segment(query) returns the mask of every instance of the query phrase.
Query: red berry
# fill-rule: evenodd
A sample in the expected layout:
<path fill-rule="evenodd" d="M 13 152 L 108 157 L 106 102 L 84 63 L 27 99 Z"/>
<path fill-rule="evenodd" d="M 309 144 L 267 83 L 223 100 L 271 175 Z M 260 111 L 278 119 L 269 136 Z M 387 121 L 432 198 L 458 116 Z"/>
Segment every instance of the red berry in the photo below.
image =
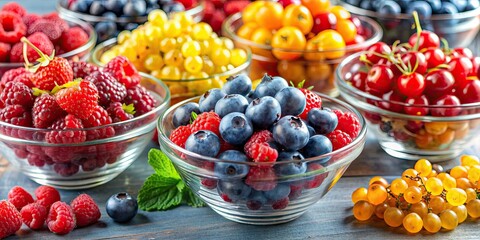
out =
<path fill-rule="evenodd" d="M 347 145 L 353 141 L 349 134 L 346 133 L 340 130 L 334 130 L 334 131 L 328 134 L 327 136 L 330 140 L 332 142 L 333 150 L 334 151 L 343 147 Z"/>
<path fill-rule="evenodd" d="M 358 89 L 362 91 L 365 91 L 366 80 L 367 78 L 367 73 L 365 72 L 356 72 L 349 81 L 351 82 L 352 86 L 353 86 Z"/>
<path fill-rule="evenodd" d="M 113 76 L 113 75 L 107 72 L 97 71 L 90 74 L 86 77 L 84 79 L 93 83 L 94 83 L 98 91 L 99 97 L 98 101 L 100 105 L 104 106 L 108 106 L 112 102 L 120 102 L 124 99 L 127 94 L 127 90 L 124 85 L 117 81 Z"/>
<path fill-rule="evenodd" d="M 392 85 L 394 81 L 394 74 L 390 67 L 387 67 L 389 66 L 382 64 L 378 64 L 380 65 L 374 65 L 368 72 L 368 73 L 366 81 L 366 88 L 367 88 L 376 92 L 380 94 L 386 93 L 387 92 L 391 90 Z"/>
<path fill-rule="evenodd" d="M 444 64 L 446 60 L 446 58 L 445 54 L 441 49 L 432 47 L 425 50 L 424 54 L 427 64 L 427 68 L 430 69 L 436 67 L 441 64 Z"/>
<path fill-rule="evenodd" d="M 461 112 L 461 108 L 458 107 L 461 103 L 459 99 L 454 95 L 444 95 L 433 102 L 433 105 L 441 106 L 445 106 L 445 108 L 437 108 L 439 107 L 431 108 L 430 111 L 432 116 L 456 116 Z"/>
<path fill-rule="evenodd" d="M 336 109 L 332 111 L 337 115 L 338 120 L 338 124 L 335 130 L 340 130 L 344 132 L 349 134 L 352 139 L 354 139 L 358 136 L 361 127 L 358 119 L 354 113 L 347 111 L 343 112 L 340 110 Z"/>
<path fill-rule="evenodd" d="M 248 149 L 250 149 L 254 143 L 266 143 L 272 140 L 273 139 L 273 135 L 270 131 L 266 130 L 260 130 L 262 131 L 255 132 L 245 144 L 244 146 L 244 150 L 246 154 L 249 158 L 253 158 L 253 156 L 251 155 L 249 155 L 249 153 Z"/>
<path fill-rule="evenodd" d="M 15 43 L 19 42 L 22 37 L 26 35 L 27 31 L 27 27 L 23 22 L 21 16 L 13 12 L 7 11 L 0 11 L 0 42 L 11 43 Z"/>
<path fill-rule="evenodd" d="M 73 77 L 73 72 L 71 67 L 66 59 L 58 57 L 56 57 L 49 61 L 48 65 L 39 67 L 35 73 L 33 81 L 35 85 L 39 88 L 43 90 L 51 91 L 55 86 L 59 85 L 59 86 L 72 81 Z"/>
<path fill-rule="evenodd" d="M 124 100 L 125 104 L 130 105 L 132 103 L 135 109 L 135 116 L 139 116 L 149 112 L 155 108 L 157 103 L 155 99 L 144 87 L 140 85 L 136 85 L 136 86 L 127 89 L 127 94 Z"/>
<path fill-rule="evenodd" d="M 36 128 L 46 128 L 52 125 L 54 121 L 66 115 L 65 111 L 60 107 L 53 96 L 49 94 L 42 94 L 36 98 L 32 109 L 33 123 Z"/>
<path fill-rule="evenodd" d="M 32 106 L 34 101 L 34 97 L 31 89 L 27 86 L 21 82 L 13 81 L 6 83 L 4 90 L 3 88 L 3 90 L 0 95 L 0 101 L 1 101 L 6 105 L 21 105 L 28 109 Z"/>
<path fill-rule="evenodd" d="M 177 0 L 177 2 L 181 3 L 184 7 L 185 9 L 189 9 L 193 7 L 196 2 L 196 0 Z"/>
<path fill-rule="evenodd" d="M 250 145 L 245 150 L 246 155 L 252 158 L 254 162 L 257 162 L 272 163 L 276 161 L 278 157 L 278 153 L 276 149 L 272 148 L 268 143 L 264 142 L 265 143 L 254 143 Z"/>
<path fill-rule="evenodd" d="M 219 32 L 221 29 L 221 27 L 226 18 L 226 16 L 224 12 L 220 10 L 216 10 L 213 15 L 211 19 L 210 20 L 210 24 L 212 28 L 215 32 Z"/>
<path fill-rule="evenodd" d="M 33 126 L 31 112 L 27 110 L 27 109 L 20 105 L 9 105 L 0 110 L 0 121 L 1 121 L 15 125 L 20 126 L 29 127 Z"/>
<path fill-rule="evenodd" d="M 272 203 L 272 209 L 277 210 L 284 209 L 288 206 L 289 202 L 289 198 L 287 197 L 284 198 L 273 202 Z"/>
<path fill-rule="evenodd" d="M 300 91 L 305 95 L 306 99 L 306 106 L 304 110 L 299 116 L 299 117 L 303 119 L 307 119 L 308 114 L 311 109 L 316 108 L 321 108 L 322 106 L 322 101 L 320 97 L 321 96 L 319 96 L 313 92 L 305 88 L 299 88 Z"/>
<path fill-rule="evenodd" d="M 41 19 L 42 19 L 39 15 L 32 13 L 28 13 L 22 17 L 22 19 L 24 23 L 27 27 L 27 29 L 35 22 Z"/>
<path fill-rule="evenodd" d="M 249 4 L 250 4 L 250 1 L 248 0 L 238 0 L 236 1 L 230 1 L 226 2 L 223 6 L 224 11 L 227 16 L 240 12 Z"/>
<path fill-rule="evenodd" d="M 45 138 L 48 143 L 80 143 L 86 141 L 86 132 L 80 129 L 84 128 L 82 121 L 72 114 L 68 114 L 63 118 L 57 119 L 49 128 L 53 130 L 46 133 Z"/>
<path fill-rule="evenodd" d="M 442 69 L 436 69 L 429 72 L 425 77 L 425 95 L 431 99 L 435 99 L 440 97 L 451 93 L 454 87 L 455 81 L 454 77 L 448 70 Z"/>
<path fill-rule="evenodd" d="M 15 186 L 9 191 L 8 196 L 8 201 L 14 205 L 17 209 L 18 210 L 22 209 L 25 206 L 30 203 L 33 203 L 34 201 L 33 197 L 23 188 L 19 186 Z"/>
<path fill-rule="evenodd" d="M 423 92 L 425 89 L 425 80 L 422 74 L 421 74 L 417 72 L 414 72 L 410 74 L 404 74 L 400 76 L 397 80 L 397 88 L 399 92 L 405 96 L 410 97 L 417 97 L 423 94 Z"/>
<path fill-rule="evenodd" d="M 423 30 L 420 34 L 420 39 L 419 41 L 418 50 L 420 50 L 431 47 L 438 48 L 440 47 L 440 38 L 434 33 L 427 30 Z M 415 33 L 409 38 L 409 42 L 410 46 L 415 46 L 417 41 L 417 37 L 418 37 L 417 33 Z"/>
<path fill-rule="evenodd" d="M 82 227 L 90 225 L 97 222 L 101 215 L 99 208 L 95 201 L 87 194 L 81 194 L 75 198 L 70 204 L 75 216 L 76 220 L 76 224 L 78 227 Z"/>
<path fill-rule="evenodd" d="M 62 32 L 59 26 L 57 24 L 56 26 L 54 22 L 48 20 L 42 19 L 40 19 L 31 24 L 27 31 L 28 35 L 30 35 L 36 32 L 41 32 L 45 34 L 52 42 L 57 42 L 60 38 L 62 36 Z"/>
<path fill-rule="evenodd" d="M 65 177 L 71 176 L 75 174 L 79 171 L 79 166 L 75 164 L 70 163 L 66 162 L 68 163 L 55 163 L 54 167 L 54 171 L 58 174 Z M 63 161 L 66 161 L 64 160 L 66 159 L 62 158 Z"/>
<path fill-rule="evenodd" d="M 5 86 L 6 83 L 12 81 L 18 76 L 28 71 L 23 67 L 19 67 L 21 68 L 17 68 L 6 71 L 2 76 L 0 80 L 0 90 L 2 90 Z"/>
<path fill-rule="evenodd" d="M 25 8 L 24 8 L 19 4 L 15 2 L 7 2 L 1 9 L 1 11 L 12 12 L 19 15 L 19 16 L 23 17 L 27 12 Z"/>
<path fill-rule="evenodd" d="M 0 200 L 0 239 L 6 238 L 7 237 L 13 234 L 21 228 L 22 222 L 20 213 L 18 211 L 13 204 L 5 200 Z"/>
<path fill-rule="evenodd" d="M 96 87 L 92 82 L 84 80 L 79 81 L 72 81 L 65 84 L 62 87 L 58 92 L 54 93 L 54 95 L 60 107 L 67 112 L 76 116 L 81 119 L 85 119 L 89 117 L 95 110 L 95 108 L 98 104 L 98 91 Z"/>
<path fill-rule="evenodd" d="M 304 186 L 306 189 L 310 189 L 319 187 L 323 182 L 326 177 L 327 177 L 327 173 L 317 173 L 314 178 L 305 182 Z M 313 163 L 315 162 L 311 163 L 308 163 L 307 168 L 307 173 L 314 172 L 312 171 L 317 171 L 323 168 L 323 166 L 317 163 Z"/>
<path fill-rule="evenodd" d="M 89 75 L 94 72 L 98 71 L 99 69 L 98 67 L 94 65 L 87 62 L 81 61 L 71 61 L 70 59 L 69 64 L 71 65 L 73 73 L 73 79 L 79 78 L 83 78 L 84 79 Z"/>
<path fill-rule="evenodd" d="M 54 188 L 49 186 L 39 186 L 35 191 L 35 195 L 37 200 L 36 202 L 42 205 L 48 209 L 50 209 L 50 206 L 61 199 L 60 196 L 59 192 Z"/>
<path fill-rule="evenodd" d="M 119 102 L 112 102 L 107 109 L 107 111 L 112 119 L 112 122 L 116 123 L 117 122 L 125 121 L 133 118 L 134 117 L 132 113 L 133 110 L 134 112 L 134 108 L 131 104 L 131 108 Z"/>
<path fill-rule="evenodd" d="M 365 54 L 366 60 L 372 64 L 376 64 L 383 58 L 378 55 L 387 55 L 391 53 L 392 51 L 390 47 L 390 46 L 383 42 L 378 42 L 372 45 L 367 49 L 367 53 Z"/>
<path fill-rule="evenodd" d="M 35 87 L 33 83 L 34 78 L 34 74 L 31 72 L 25 72 L 15 77 L 13 81 L 18 82 L 20 82 L 24 84 L 28 87 L 31 88 Z"/>
<path fill-rule="evenodd" d="M 215 12 L 215 8 L 214 4 L 210 1 L 205 1 L 204 4 L 204 12 L 202 21 L 205 22 L 210 23 L 211 19 L 213 16 Z"/>
<path fill-rule="evenodd" d="M 53 22 L 60 27 L 61 31 L 64 32 L 70 29 L 70 28 L 67 22 L 61 18 L 60 17 L 57 12 L 51 12 L 53 13 L 46 14 L 42 16 L 42 18 Z"/>
<path fill-rule="evenodd" d="M 61 235 L 66 234 L 72 231 L 75 227 L 76 223 L 75 216 L 71 207 L 67 204 L 59 201 L 52 204 L 47 219 L 47 225 L 50 231 L 57 234 Z"/>
<path fill-rule="evenodd" d="M 326 13 L 320 13 L 314 16 L 313 17 L 313 26 L 311 32 L 315 34 L 317 34 L 321 32 L 322 31 L 330 29 L 335 29 L 337 24 L 337 19 L 335 15 L 333 13 L 329 12 L 324 12 Z"/>
<path fill-rule="evenodd" d="M 403 111 L 403 105 L 399 104 L 400 103 L 404 102 L 404 97 L 393 90 L 381 95 L 381 99 L 382 97 L 383 101 L 377 102 L 378 107 L 391 111 L 396 112 L 402 113 Z"/>
<path fill-rule="evenodd" d="M 7 61 L 8 59 L 10 54 L 11 48 L 10 44 L 6 43 L 0 42 L 0 62 L 9 62 Z"/>
<path fill-rule="evenodd" d="M 466 78 L 473 69 L 473 64 L 469 58 L 463 57 L 453 57 L 448 63 L 449 67 L 448 71 L 449 70 L 454 77 L 455 79 L 455 86 L 460 89 L 464 87 L 467 82 Z"/>
<path fill-rule="evenodd" d="M 480 80 L 471 80 L 466 85 L 457 95 L 460 99 L 462 104 L 471 103 L 476 103 L 480 102 Z"/>
<path fill-rule="evenodd" d="M 23 223 L 29 227 L 29 228 L 34 230 L 38 230 L 42 229 L 45 222 L 47 218 L 48 212 L 46 208 L 42 205 L 38 203 L 30 203 L 21 209 L 20 213 L 22 218 Z"/>
<path fill-rule="evenodd" d="M 125 57 L 121 56 L 117 56 L 105 65 L 104 71 L 111 73 L 114 77 L 128 89 L 138 85 L 140 83 L 141 77 L 133 64 Z"/>
<path fill-rule="evenodd" d="M 428 106 L 429 103 L 427 97 L 424 95 L 412 98 L 407 98 L 404 102 L 410 106 L 404 106 L 404 112 L 407 114 L 417 116 L 423 116 L 427 115 L 429 111 L 429 107 L 421 107 L 424 106 Z"/>
<path fill-rule="evenodd" d="M 94 111 L 87 118 L 82 121 L 84 128 L 94 128 L 96 129 L 91 130 L 87 130 L 86 135 L 86 139 L 87 141 L 112 137 L 115 135 L 115 131 L 113 127 L 109 126 L 100 128 L 95 128 L 95 127 L 103 126 L 112 123 L 112 120 L 107 111 L 101 106 L 98 105 L 94 107 Z"/>
<path fill-rule="evenodd" d="M 409 52 L 404 53 L 401 58 L 402 62 L 412 70 L 412 71 L 415 70 L 415 72 L 421 74 L 425 74 L 427 71 L 428 64 L 426 60 L 426 58 L 424 54 L 420 52 L 409 51 Z"/>
<path fill-rule="evenodd" d="M 173 130 L 170 135 L 169 138 L 172 142 L 179 146 L 183 148 L 185 148 L 185 145 L 186 141 L 190 135 L 191 135 L 192 131 L 190 126 L 179 126 L 179 127 Z"/>
<path fill-rule="evenodd" d="M 65 52 L 69 52 L 78 48 L 84 45 L 88 42 L 89 38 L 88 34 L 81 28 L 79 27 L 73 27 L 63 32 L 59 40 L 61 47 Z"/>
<path fill-rule="evenodd" d="M 275 172 L 273 168 L 269 167 L 259 167 L 251 166 L 245 180 L 245 183 L 250 186 L 254 189 L 258 191 L 268 191 L 274 189 L 277 185 L 277 181 Z"/>
<path fill-rule="evenodd" d="M 206 112 L 199 114 L 195 120 L 193 121 L 191 125 L 192 133 L 196 132 L 200 130 L 206 130 L 210 131 L 214 133 L 218 136 L 220 136 L 219 127 L 221 119 L 216 113 L 212 111 L 213 112 Z"/>
<path fill-rule="evenodd" d="M 45 34 L 40 32 L 37 32 L 27 37 L 28 40 L 42 52 L 46 55 L 50 56 L 54 52 L 54 48 L 53 44 Z M 23 44 L 24 43 L 20 42 L 13 45 L 12 50 L 10 54 L 10 62 L 24 62 L 23 51 Z M 34 50 L 31 46 L 27 46 L 27 53 L 28 61 L 32 63 L 37 61 L 40 57 L 39 53 Z M 57 73 L 61 75 L 63 73 Z"/>

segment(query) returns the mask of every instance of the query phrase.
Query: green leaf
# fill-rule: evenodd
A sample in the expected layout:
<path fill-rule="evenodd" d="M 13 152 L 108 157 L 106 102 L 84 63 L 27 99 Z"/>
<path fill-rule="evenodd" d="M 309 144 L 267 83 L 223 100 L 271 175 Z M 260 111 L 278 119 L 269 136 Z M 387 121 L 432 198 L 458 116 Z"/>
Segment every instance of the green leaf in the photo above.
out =
<path fill-rule="evenodd" d="M 171 178 L 161 176 L 157 174 L 154 174 L 147 178 L 147 179 L 142 187 L 139 192 L 138 199 L 139 208 L 145 211 L 160 211 L 169 209 L 177 206 L 182 203 L 182 192 L 178 186 L 179 184 L 184 185 L 181 179 Z"/>
<path fill-rule="evenodd" d="M 189 206 L 198 208 L 199 207 L 205 207 L 206 205 L 203 201 L 192 192 L 190 188 L 186 188 L 183 194 L 183 197 L 185 201 Z"/>
<path fill-rule="evenodd" d="M 166 178 L 180 179 L 180 177 L 169 158 L 160 150 L 158 149 L 151 149 L 148 154 L 148 163 L 152 166 L 156 173 L 157 174 Z"/>

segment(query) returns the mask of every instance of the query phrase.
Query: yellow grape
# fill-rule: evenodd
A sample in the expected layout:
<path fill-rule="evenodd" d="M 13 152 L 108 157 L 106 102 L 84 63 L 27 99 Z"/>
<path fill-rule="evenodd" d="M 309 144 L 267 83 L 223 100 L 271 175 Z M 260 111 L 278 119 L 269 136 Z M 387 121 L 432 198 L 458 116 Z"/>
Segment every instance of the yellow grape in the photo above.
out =
<path fill-rule="evenodd" d="M 447 174 L 444 177 L 444 179 L 442 181 L 444 189 L 448 191 L 448 190 L 452 188 L 456 188 L 456 179 L 451 176 Z"/>
<path fill-rule="evenodd" d="M 414 169 L 418 172 L 420 176 L 424 176 L 425 177 L 429 175 L 431 173 L 432 169 L 432 164 L 426 159 L 419 159 L 415 164 Z"/>
<path fill-rule="evenodd" d="M 476 193 L 475 189 L 471 188 L 467 188 L 466 190 L 465 188 L 465 191 L 467 195 L 467 197 L 466 202 L 468 203 L 469 201 L 477 198 L 477 191 Z"/>
<path fill-rule="evenodd" d="M 371 178 L 369 182 L 369 186 L 375 183 L 378 184 L 379 184 L 386 188 L 389 185 L 387 180 L 380 176 L 375 176 Z"/>
<path fill-rule="evenodd" d="M 353 211 L 354 216 L 357 220 L 364 221 L 370 219 L 374 212 L 375 207 L 370 203 L 367 201 L 361 200 L 354 204 Z"/>
<path fill-rule="evenodd" d="M 175 38 L 177 42 L 178 47 L 179 46 L 183 46 L 184 43 L 191 41 L 193 41 L 193 39 L 188 35 L 182 35 L 180 36 L 176 38 Z"/>
<path fill-rule="evenodd" d="M 480 163 L 480 161 L 478 157 L 471 155 L 462 155 L 460 158 L 461 165 L 464 166 L 468 166 L 479 165 Z"/>
<path fill-rule="evenodd" d="M 389 207 L 387 203 L 386 204 L 385 202 L 375 206 L 375 212 L 374 212 L 377 217 L 381 219 L 385 218 L 384 217 L 385 210 Z"/>
<path fill-rule="evenodd" d="M 470 169 L 468 169 L 467 176 L 469 180 L 473 183 L 474 183 L 480 180 L 480 165 L 474 165 L 470 166 Z"/>
<path fill-rule="evenodd" d="M 457 206 L 454 206 L 450 209 L 453 210 L 456 214 L 458 219 L 458 223 L 461 223 L 465 221 L 467 217 L 467 209 L 465 205 L 461 205 Z"/>
<path fill-rule="evenodd" d="M 213 49 L 211 53 L 210 54 L 210 59 L 218 66 L 224 66 L 228 64 L 229 64 L 231 56 L 230 50 L 223 48 L 216 48 L 218 49 Z"/>
<path fill-rule="evenodd" d="M 406 181 L 400 178 L 396 178 L 398 179 L 393 180 L 390 186 L 390 189 L 392 193 L 398 196 L 399 195 L 404 193 L 404 192 L 408 187 L 408 185 Z"/>
<path fill-rule="evenodd" d="M 204 58 L 203 65 L 203 69 L 201 70 L 209 75 L 213 75 L 215 72 L 215 66 L 213 62 L 209 59 L 208 58 Z"/>
<path fill-rule="evenodd" d="M 397 203 L 397 201 L 395 197 L 393 197 L 389 196 L 386 201 L 387 205 L 391 207 L 395 207 Z"/>
<path fill-rule="evenodd" d="M 181 78 L 181 73 L 178 67 L 168 65 L 163 67 L 160 73 L 161 79 L 178 80 L 182 79 Z"/>
<path fill-rule="evenodd" d="M 221 37 L 218 39 L 222 40 L 222 46 L 227 49 L 229 50 L 233 50 L 234 48 L 234 44 L 232 40 L 226 37 Z"/>
<path fill-rule="evenodd" d="M 431 210 L 433 213 L 438 214 L 444 210 L 445 210 L 446 206 L 445 205 L 446 202 L 445 201 L 442 197 L 438 196 L 432 196 L 430 200 L 428 206 Z"/>
<path fill-rule="evenodd" d="M 144 66 L 147 70 L 152 71 L 157 70 L 162 68 L 164 64 L 164 63 L 162 58 L 163 57 L 157 54 L 151 54 L 149 55 L 148 55 L 144 62 Z"/>
<path fill-rule="evenodd" d="M 184 66 L 185 70 L 192 74 L 201 72 L 203 67 L 203 62 L 201 57 L 199 56 L 190 56 L 186 58 L 184 62 Z"/>
<path fill-rule="evenodd" d="M 197 40 L 208 40 L 210 37 L 213 31 L 213 30 L 210 25 L 207 24 L 203 22 L 195 24 L 194 24 L 192 28 L 192 36 Z"/>
<path fill-rule="evenodd" d="M 419 182 L 413 179 L 411 179 L 417 177 L 418 173 L 415 169 L 406 169 L 402 174 L 402 179 L 406 181 L 409 187 L 410 186 L 419 186 L 420 184 Z"/>
<path fill-rule="evenodd" d="M 172 19 L 176 20 L 181 24 L 182 28 L 186 28 L 191 26 L 194 22 L 194 21 L 191 15 L 189 15 L 184 12 L 174 12 L 172 16 Z"/>
<path fill-rule="evenodd" d="M 163 59 L 165 64 L 171 66 L 179 67 L 183 65 L 184 59 L 182 53 L 177 49 L 173 49 L 167 52 L 166 52 Z"/>
<path fill-rule="evenodd" d="M 453 206 L 457 206 L 462 205 L 466 202 L 467 196 L 466 192 L 462 189 L 458 188 L 453 188 L 449 190 L 448 190 L 446 195 L 446 199 L 448 203 L 449 203 Z"/>
<path fill-rule="evenodd" d="M 167 23 L 168 19 L 167 14 L 163 11 L 159 9 L 154 9 L 156 10 L 152 10 L 148 15 L 148 21 L 154 25 L 157 26 L 163 26 L 166 21 Z"/>
<path fill-rule="evenodd" d="M 395 207 L 389 207 L 385 210 L 384 215 L 384 220 L 386 224 L 392 227 L 398 227 L 402 225 L 403 223 L 404 214 L 403 211 Z"/>
<path fill-rule="evenodd" d="M 352 202 L 355 203 L 361 200 L 368 201 L 367 194 L 367 189 L 363 187 L 359 188 L 358 188 L 354 191 L 353 192 L 351 196 Z"/>
<path fill-rule="evenodd" d="M 130 40 L 131 34 L 131 32 L 127 30 L 124 30 L 120 32 L 117 37 L 117 44 L 121 44 L 125 43 L 129 38 Z"/>
<path fill-rule="evenodd" d="M 465 166 L 454 166 L 450 171 L 450 176 L 451 176 L 456 179 L 461 178 L 467 178 L 468 176 L 468 172 Z"/>
<path fill-rule="evenodd" d="M 422 218 L 424 218 L 428 213 L 428 208 L 426 203 L 422 201 L 411 205 L 410 210 L 409 208 L 410 212 L 418 213 L 417 214 Z"/>
<path fill-rule="evenodd" d="M 248 57 L 248 56 L 245 50 L 241 49 L 234 49 L 231 51 L 231 55 L 230 62 L 234 67 L 237 67 L 241 65 L 247 61 Z"/>
<path fill-rule="evenodd" d="M 404 193 L 404 197 L 405 201 L 412 204 L 420 202 L 422 199 L 422 191 L 420 187 L 415 186 L 411 186 L 407 188 Z"/>
<path fill-rule="evenodd" d="M 442 181 L 438 178 L 434 177 L 430 177 L 425 183 L 425 187 L 427 191 L 436 196 L 436 195 L 440 195 L 443 191 L 443 185 Z"/>
<path fill-rule="evenodd" d="M 181 47 L 181 51 L 184 57 L 190 57 L 199 56 L 201 51 L 201 47 L 199 43 L 196 41 L 188 41 L 184 43 L 183 44 Z"/>
<path fill-rule="evenodd" d="M 160 50 L 164 53 L 166 53 L 171 50 L 176 49 L 177 45 L 177 40 L 174 38 L 164 38 L 164 39 L 160 41 Z"/>
<path fill-rule="evenodd" d="M 369 202 L 375 205 L 377 205 L 384 202 L 387 199 L 388 195 L 386 188 L 379 184 L 372 184 L 374 185 L 370 185 L 367 192 L 367 197 Z"/>
<path fill-rule="evenodd" d="M 469 216 L 473 218 L 479 218 L 480 216 L 480 199 L 476 199 L 469 201 L 466 205 L 467 211 Z"/>
<path fill-rule="evenodd" d="M 201 48 L 201 55 L 207 55 L 209 54 L 211 50 L 210 43 L 208 40 L 202 40 L 197 42 L 199 43 L 199 44 Z"/>
<path fill-rule="evenodd" d="M 461 177 L 463 178 L 457 178 L 456 181 L 456 187 L 459 188 L 464 189 L 464 190 L 468 188 L 473 188 L 474 186 L 470 181 L 469 179 L 465 178 Z"/>
<path fill-rule="evenodd" d="M 166 37 L 177 37 L 181 35 L 182 31 L 182 27 L 180 22 L 176 20 L 167 20 L 163 26 L 164 28 L 164 33 Z"/>
<path fill-rule="evenodd" d="M 428 213 L 426 217 L 423 220 L 423 225 L 426 230 L 431 233 L 435 233 L 439 231 L 440 230 L 442 226 L 440 217 L 436 214 L 432 213 Z"/>
<path fill-rule="evenodd" d="M 413 233 L 418 233 L 423 227 L 423 221 L 421 217 L 416 213 L 410 213 L 404 217 L 403 222 L 403 226 L 408 232 Z"/>
<path fill-rule="evenodd" d="M 428 178 L 432 177 L 436 177 L 438 174 L 436 170 L 432 170 L 430 174 L 427 176 Z"/>
<path fill-rule="evenodd" d="M 440 213 L 440 216 L 442 227 L 447 230 L 451 230 L 455 229 L 458 225 L 458 218 L 456 214 L 453 210 L 447 209 Z"/>

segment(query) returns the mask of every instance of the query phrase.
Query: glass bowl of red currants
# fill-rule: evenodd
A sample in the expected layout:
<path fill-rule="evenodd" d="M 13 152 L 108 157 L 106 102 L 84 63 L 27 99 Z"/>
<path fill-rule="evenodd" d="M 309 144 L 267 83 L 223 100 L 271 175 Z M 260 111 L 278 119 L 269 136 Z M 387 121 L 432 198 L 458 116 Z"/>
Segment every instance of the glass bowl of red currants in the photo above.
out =
<path fill-rule="evenodd" d="M 437 33 L 440 37 L 445 39 L 450 43 L 452 47 L 466 47 L 470 45 L 475 38 L 480 28 L 480 5 L 478 1 L 466 1 L 462 0 L 456 1 L 412 1 L 408 0 L 402 1 L 371 1 L 341 0 L 339 4 L 355 15 L 370 17 L 375 20 L 382 26 L 384 33 L 382 41 L 392 44 L 394 41 L 399 40 L 403 42 L 407 41 L 410 36 L 414 31 L 411 27 L 414 23 L 412 16 L 413 11 L 417 11 L 424 29 Z"/>
<path fill-rule="evenodd" d="M 306 85 L 313 86 L 316 91 L 337 97 L 338 93 L 334 85 L 334 70 L 343 58 L 353 53 L 364 50 L 369 46 L 380 40 L 382 36 L 382 29 L 378 23 L 368 18 L 360 16 L 356 17 L 351 17 L 350 13 L 340 6 L 332 6 L 329 1 L 310 1 L 313 5 L 285 3 L 283 7 L 280 2 L 256 1 L 251 3 L 240 13 L 235 14 L 227 18 L 222 26 L 222 34 L 233 40 L 236 46 L 249 47 L 252 52 L 252 61 L 250 75 L 251 79 L 260 79 L 265 72 L 274 75 L 279 75 L 297 84 L 306 79 Z"/>

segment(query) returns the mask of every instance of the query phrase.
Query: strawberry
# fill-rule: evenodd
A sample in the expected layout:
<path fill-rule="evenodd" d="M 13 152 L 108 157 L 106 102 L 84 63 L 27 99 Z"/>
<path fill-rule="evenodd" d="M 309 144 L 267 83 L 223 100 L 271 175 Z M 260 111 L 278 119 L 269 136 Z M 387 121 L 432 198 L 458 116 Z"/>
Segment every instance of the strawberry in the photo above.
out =
<path fill-rule="evenodd" d="M 303 119 L 307 119 L 308 114 L 311 109 L 316 108 L 321 108 L 322 106 L 322 101 L 320 97 L 318 95 L 311 91 L 311 88 L 303 88 L 304 81 L 303 81 L 297 85 L 300 91 L 305 95 L 306 99 L 306 106 L 304 110 L 299 116 Z"/>
<path fill-rule="evenodd" d="M 98 103 L 98 91 L 96 87 L 92 82 L 84 80 L 75 80 L 54 88 L 52 92 L 54 95 L 59 106 L 68 113 L 72 114 L 81 119 L 87 119 L 95 110 Z"/>

